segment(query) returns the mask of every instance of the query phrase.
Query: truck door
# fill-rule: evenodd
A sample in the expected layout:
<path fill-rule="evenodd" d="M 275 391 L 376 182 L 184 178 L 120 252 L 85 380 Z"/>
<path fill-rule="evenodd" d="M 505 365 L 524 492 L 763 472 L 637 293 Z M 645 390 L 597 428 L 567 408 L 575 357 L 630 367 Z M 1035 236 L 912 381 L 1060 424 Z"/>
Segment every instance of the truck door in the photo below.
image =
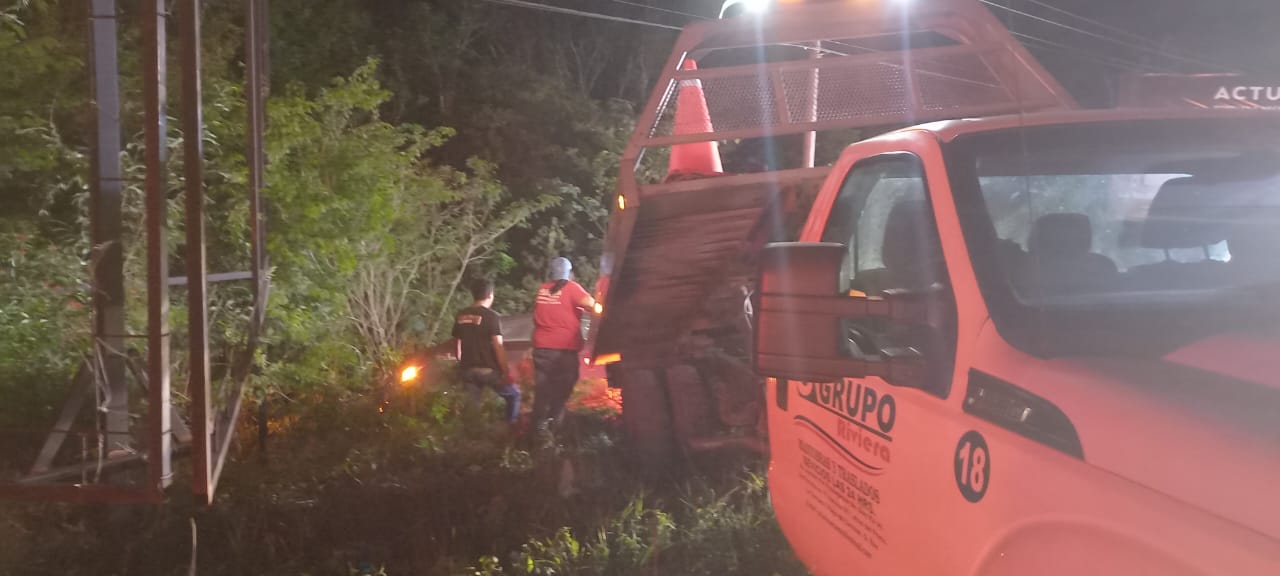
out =
<path fill-rule="evenodd" d="M 947 559 L 950 539 L 965 523 L 964 519 L 938 517 L 943 499 L 964 503 L 981 499 L 988 485 L 989 459 L 980 434 L 962 441 L 946 424 L 955 360 L 955 303 L 932 210 L 924 164 L 914 153 L 889 153 L 862 159 L 850 168 L 834 198 L 819 198 L 818 206 L 831 206 L 820 236 L 832 258 L 839 257 L 838 285 L 819 312 L 807 319 L 795 313 L 805 306 L 764 295 L 761 306 L 758 366 L 770 386 L 771 488 L 779 520 L 802 560 L 818 574 L 937 573 L 958 567 Z"/>

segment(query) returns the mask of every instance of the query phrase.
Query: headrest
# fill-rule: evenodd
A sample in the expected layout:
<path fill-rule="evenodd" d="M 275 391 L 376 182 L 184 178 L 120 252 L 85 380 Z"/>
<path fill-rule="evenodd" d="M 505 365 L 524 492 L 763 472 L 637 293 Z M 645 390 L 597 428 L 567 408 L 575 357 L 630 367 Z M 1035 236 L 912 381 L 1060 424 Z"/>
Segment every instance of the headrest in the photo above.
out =
<path fill-rule="evenodd" d="M 1191 177 L 1181 177 L 1166 181 L 1153 199 L 1143 226 L 1141 245 L 1146 248 L 1163 249 L 1197 248 L 1216 244 L 1226 239 L 1227 231 L 1220 214 L 1214 215 L 1222 209 L 1212 196 L 1215 192 Z"/>
<path fill-rule="evenodd" d="M 882 261 L 885 267 L 892 270 L 905 271 L 912 269 L 931 269 L 931 260 L 936 260 L 939 244 L 927 200 L 921 199 L 911 199 L 897 201 L 892 207 L 886 221 L 882 249 Z"/>
<path fill-rule="evenodd" d="M 1092 244 L 1092 226 L 1088 216 L 1080 213 L 1051 213 L 1040 216 L 1034 223 L 1029 241 L 1029 251 L 1034 254 L 1061 257 L 1081 256 L 1091 252 Z"/>

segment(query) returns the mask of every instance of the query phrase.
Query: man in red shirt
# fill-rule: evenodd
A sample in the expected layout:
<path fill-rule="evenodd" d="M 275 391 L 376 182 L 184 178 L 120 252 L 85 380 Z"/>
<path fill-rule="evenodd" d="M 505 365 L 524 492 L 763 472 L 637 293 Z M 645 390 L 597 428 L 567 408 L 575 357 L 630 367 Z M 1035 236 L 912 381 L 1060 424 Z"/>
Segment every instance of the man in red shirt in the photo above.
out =
<path fill-rule="evenodd" d="M 572 265 L 566 258 L 558 257 L 551 261 L 549 280 L 539 288 L 534 307 L 533 357 L 535 370 L 535 394 L 530 423 L 538 429 L 545 429 L 551 421 L 558 422 L 563 416 L 564 408 L 579 377 L 579 354 L 584 344 L 581 323 L 582 314 L 594 308 L 595 300 L 578 284 L 571 279 Z"/>

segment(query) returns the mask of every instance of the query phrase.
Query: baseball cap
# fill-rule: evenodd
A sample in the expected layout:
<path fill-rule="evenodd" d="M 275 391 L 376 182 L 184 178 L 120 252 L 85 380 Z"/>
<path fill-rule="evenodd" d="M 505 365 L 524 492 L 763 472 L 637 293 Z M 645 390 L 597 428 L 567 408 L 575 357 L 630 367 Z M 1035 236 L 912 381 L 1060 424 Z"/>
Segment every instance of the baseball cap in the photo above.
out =
<path fill-rule="evenodd" d="M 550 280 L 556 281 L 561 280 L 569 280 L 572 269 L 572 265 L 569 260 L 563 257 L 557 257 L 550 262 Z"/>

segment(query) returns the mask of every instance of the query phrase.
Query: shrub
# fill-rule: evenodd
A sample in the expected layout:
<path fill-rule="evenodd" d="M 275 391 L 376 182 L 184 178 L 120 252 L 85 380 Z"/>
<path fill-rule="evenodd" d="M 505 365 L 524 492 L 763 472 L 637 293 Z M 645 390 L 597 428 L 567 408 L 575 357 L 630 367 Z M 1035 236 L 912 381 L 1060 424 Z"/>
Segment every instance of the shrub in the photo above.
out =
<path fill-rule="evenodd" d="M 764 478 L 749 472 L 736 479 L 737 486 L 719 494 L 706 479 L 695 479 L 683 491 L 685 495 L 655 507 L 647 505 L 645 496 L 635 495 L 624 507 L 586 539 L 580 539 L 571 528 L 562 527 L 549 538 L 533 539 L 514 552 L 506 566 L 495 556 L 483 556 L 462 574 L 482 576 L 509 574 L 532 576 L 572 575 L 591 576 L 623 576 L 658 573 L 666 575 L 781 574 L 806 574 L 805 569 L 793 556 L 774 518 L 768 502 Z"/>
<path fill-rule="evenodd" d="M 90 332 L 89 294 L 83 276 L 85 266 L 74 248 L 48 243 L 26 233 L 0 232 L 0 252 L 8 255 L 0 264 L 0 395 L 9 409 L 0 411 L 0 428 L 27 428 L 47 420 L 58 402 L 66 393 L 71 378 L 88 347 Z"/>

